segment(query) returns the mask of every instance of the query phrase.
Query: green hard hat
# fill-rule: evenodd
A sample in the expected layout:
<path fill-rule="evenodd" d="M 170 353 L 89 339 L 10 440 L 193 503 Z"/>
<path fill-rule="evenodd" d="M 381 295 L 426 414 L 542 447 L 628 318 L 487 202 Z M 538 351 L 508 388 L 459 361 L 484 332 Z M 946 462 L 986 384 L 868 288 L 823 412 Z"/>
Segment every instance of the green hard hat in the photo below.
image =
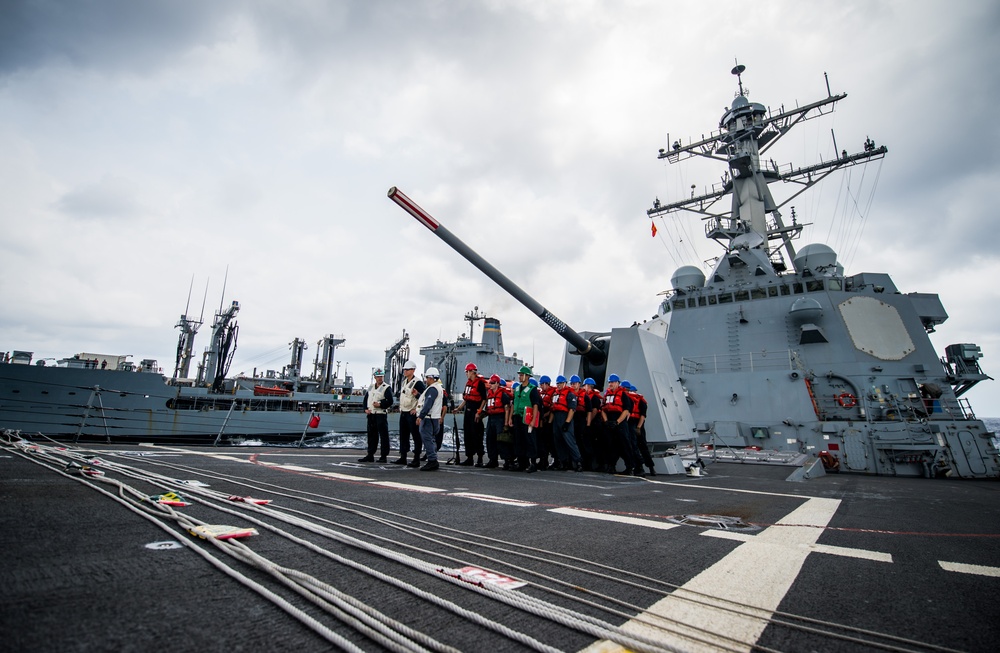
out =
<path fill-rule="evenodd" d="M 519 369 L 518 374 L 523 374 L 532 375 L 532 371 L 531 368 L 526 365 L 524 365 Z"/>

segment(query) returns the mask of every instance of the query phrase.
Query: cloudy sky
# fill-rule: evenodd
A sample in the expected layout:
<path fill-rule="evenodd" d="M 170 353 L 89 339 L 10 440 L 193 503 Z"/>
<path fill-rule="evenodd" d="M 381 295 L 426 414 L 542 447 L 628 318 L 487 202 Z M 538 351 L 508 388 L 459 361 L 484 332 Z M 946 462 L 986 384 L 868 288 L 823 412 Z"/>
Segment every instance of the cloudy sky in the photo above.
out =
<path fill-rule="evenodd" d="M 191 312 L 198 315 L 207 285 L 206 323 L 219 304 L 227 268 L 225 302 L 240 301 L 240 341 L 233 372 L 284 365 L 294 336 L 313 344 L 327 332 L 347 337 L 339 358 L 362 381 L 405 329 L 413 350 L 467 330 L 461 317 L 475 306 L 502 320 L 506 349 L 534 362 L 540 372 L 558 373 L 563 345 L 544 325 L 385 197 L 395 184 L 577 330 L 604 330 L 652 317 L 675 268 L 717 255 L 696 216 L 660 220 L 653 239 L 645 212 L 655 198 L 672 202 L 719 179 L 721 167 L 669 166 L 655 158 L 669 138 L 695 139 L 715 128 L 736 87 L 730 71 L 738 57 L 752 100 L 775 108 L 818 100 L 830 90 L 850 94 L 833 115 L 798 126 L 770 153 L 780 163 L 810 164 L 833 156 L 832 128 L 840 149 L 859 151 L 868 135 L 891 150 L 884 161 L 838 173 L 796 203 L 799 221 L 812 224 L 797 245 L 825 241 L 837 250 L 848 272 L 890 272 L 903 292 L 938 292 L 951 317 L 932 337 L 936 347 L 971 341 L 984 347 L 984 369 L 1000 377 L 999 258 L 995 244 L 998 138 L 1000 5 L 994 2 L 892 1 L 778 2 L 669 2 L 661 0 L 305 1 L 8 0 L 0 5 L 0 307 L 0 351 L 21 349 L 56 358 L 83 351 L 156 358 L 172 372 L 178 321 L 194 278 Z M 985 383 L 968 394 L 980 416 L 1000 416 L 1000 383 Z M 604 290 L 611 276 L 629 280 L 627 294 Z M 198 353 L 208 344 L 208 323 L 195 343 Z"/>

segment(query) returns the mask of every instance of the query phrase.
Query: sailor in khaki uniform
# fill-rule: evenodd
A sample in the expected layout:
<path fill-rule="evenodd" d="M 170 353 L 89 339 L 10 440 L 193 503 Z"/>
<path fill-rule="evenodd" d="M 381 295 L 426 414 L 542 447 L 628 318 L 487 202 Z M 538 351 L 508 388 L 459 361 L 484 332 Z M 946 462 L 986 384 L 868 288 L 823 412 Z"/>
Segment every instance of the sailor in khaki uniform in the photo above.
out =
<path fill-rule="evenodd" d="M 387 419 L 388 409 L 393 405 L 392 389 L 383 381 L 384 375 L 381 369 L 376 369 L 374 373 L 375 383 L 366 390 L 363 400 L 367 417 L 367 436 L 368 440 L 367 453 L 365 457 L 358 459 L 358 462 L 376 462 L 374 455 L 377 446 L 381 444 L 379 463 L 386 463 L 390 447 Z"/>

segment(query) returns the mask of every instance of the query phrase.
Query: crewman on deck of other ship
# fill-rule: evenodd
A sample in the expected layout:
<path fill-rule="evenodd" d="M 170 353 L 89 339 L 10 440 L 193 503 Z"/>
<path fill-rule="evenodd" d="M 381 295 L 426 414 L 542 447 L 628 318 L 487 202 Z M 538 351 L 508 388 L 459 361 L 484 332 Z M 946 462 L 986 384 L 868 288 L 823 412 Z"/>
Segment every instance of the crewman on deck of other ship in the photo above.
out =
<path fill-rule="evenodd" d="M 387 419 L 388 409 L 393 405 L 393 398 L 391 388 L 383 382 L 384 375 L 381 369 L 376 369 L 374 373 L 375 383 L 364 392 L 363 403 L 367 417 L 367 455 L 357 462 L 376 462 L 374 455 L 377 446 L 381 444 L 379 463 L 386 463 L 390 447 Z"/>
<path fill-rule="evenodd" d="M 426 387 L 424 382 L 415 375 L 416 363 L 409 359 L 403 366 L 403 379 L 400 387 L 399 404 L 400 409 L 399 422 L 400 458 L 392 462 L 396 464 L 401 464 L 418 468 L 422 450 L 422 443 L 416 423 L 416 412 L 417 400 Z M 414 455 L 412 463 L 407 463 L 407 456 L 410 449 L 410 442 L 411 438 Z"/>
<path fill-rule="evenodd" d="M 482 411 L 482 407 L 487 395 L 487 389 L 485 381 L 478 373 L 478 367 L 470 361 L 465 367 L 467 382 L 463 391 L 462 402 L 454 411 L 463 413 L 463 423 L 464 443 L 467 459 L 459 464 L 463 466 L 473 466 L 473 456 L 476 456 L 475 467 L 483 467 L 483 459 L 484 449 L 483 445 L 484 427 Z"/>

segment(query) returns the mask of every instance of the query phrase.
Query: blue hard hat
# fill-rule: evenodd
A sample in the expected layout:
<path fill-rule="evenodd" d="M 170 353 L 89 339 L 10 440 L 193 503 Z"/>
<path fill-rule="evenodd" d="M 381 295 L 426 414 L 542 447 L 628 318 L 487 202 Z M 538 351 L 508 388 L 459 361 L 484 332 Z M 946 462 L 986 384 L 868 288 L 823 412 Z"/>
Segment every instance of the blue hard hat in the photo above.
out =
<path fill-rule="evenodd" d="M 546 375 L 542 375 L 539 379 L 539 382 L 545 384 L 549 384 L 552 382 L 551 381 L 550 377 Z"/>
<path fill-rule="evenodd" d="M 499 383 L 501 387 L 505 387 L 507 386 L 507 382 L 506 380 L 501 378 L 499 382 Z"/>
<path fill-rule="evenodd" d="M 560 376 L 557 376 L 556 381 L 557 384 L 562 383 L 566 383 L 567 381 L 566 377 L 562 375 L 558 375 Z"/>
<path fill-rule="evenodd" d="M 520 382 L 515 381 L 512 386 L 512 389 L 516 389 L 515 390 L 521 385 Z"/>
<path fill-rule="evenodd" d="M 621 382 L 622 386 L 627 389 L 632 389 L 632 386 L 630 382 L 631 381 L 625 380 Z"/>
<path fill-rule="evenodd" d="M 528 382 L 529 385 L 534 387 L 538 387 L 539 383 L 537 379 L 531 378 Z"/>
<path fill-rule="evenodd" d="M 632 384 L 630 389 L 634 392 L 638 392 L 638 388 L 633 384 Z"/>
<path fill-rule="evenodd" d="M 597 386 L 595 380 L 591 377 L 587 377 L 583 382 L 584 386 L 585 385 Z"/>
<path fill-rule="evenodd" d="M 616 374 L 611 374 L 608 378 L 608 382 L 618 382 L 620 381 L 620 377 Z"/>
<path fill-rule="evenodd" d="M 570 383 L 579 383 L 581 382 L 581 378 L 577 375 L 572 375 L 569 380 Z"/>

